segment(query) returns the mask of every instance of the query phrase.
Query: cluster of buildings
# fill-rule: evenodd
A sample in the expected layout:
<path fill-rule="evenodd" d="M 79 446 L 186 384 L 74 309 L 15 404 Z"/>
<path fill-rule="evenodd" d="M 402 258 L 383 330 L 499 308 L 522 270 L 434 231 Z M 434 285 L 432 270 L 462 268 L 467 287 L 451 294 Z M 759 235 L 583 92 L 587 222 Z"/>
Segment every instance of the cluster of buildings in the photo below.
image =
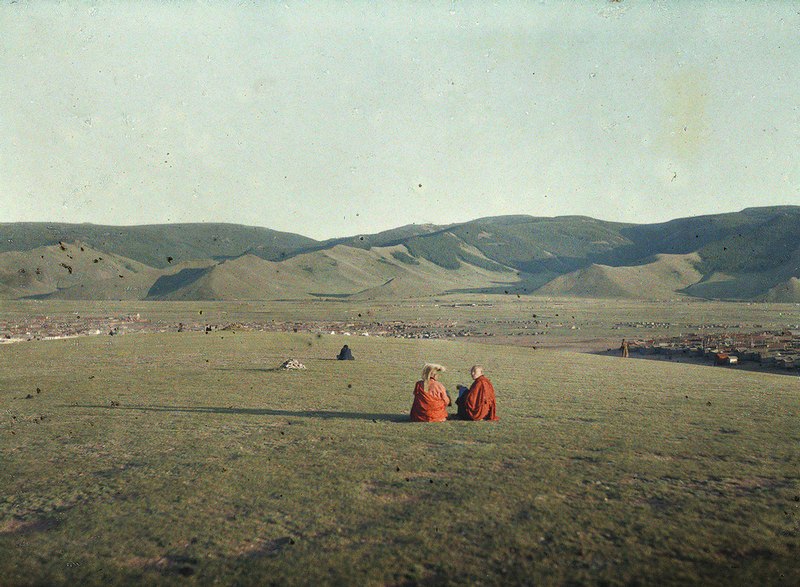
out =
<path fill-rule="evenodd" d="M 674 328 L 675 324 L 671 322 L 647 321 L 630 321 L 615 323 L 611 328 L 615 330 L 636 328 L 637 329 L 667 329 Z M 736 323 L 709 323 L 695 324 L 689 323 L 684 326 L 692 331 L 699 330 L 711 330 L 715 331 L 722 330 L 740 329 L 743 325 Z"/>
<path fill-rule="evenodd" d="M 655 329 L 661 328 L 666 329 L 673 327 L 674 325 L 668 322 L 638 321 L 629 321 L 627 322 L 621 322 L 615 323 L 611 328 L 615 330 L 636 328 Z"/>
<path fill-rule="evenodd" d="M 766 331 L 756 333 L 730 332 L 722 332 L 711 334 L 697 334 L 660 340 L 636 341 L 631 344 L 630 351 L 643 355 L 663 355 L 669 358 L 680 355 L 705 359 L 718 365 L 736 365 L 746 363 L 750 365 L 785 370 L 792 370 L 800 372 L 800 329 L 796 330 Z"/>

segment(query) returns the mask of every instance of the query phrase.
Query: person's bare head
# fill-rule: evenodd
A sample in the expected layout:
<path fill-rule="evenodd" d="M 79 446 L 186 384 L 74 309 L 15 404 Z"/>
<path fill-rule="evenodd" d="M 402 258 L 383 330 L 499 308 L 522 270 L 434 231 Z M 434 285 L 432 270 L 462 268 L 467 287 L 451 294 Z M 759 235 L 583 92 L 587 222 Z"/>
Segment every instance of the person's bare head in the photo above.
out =
<path fill-rule="evenodd" d="M 477 365 L 473 365 L 470 370 L 470 374 L 473 379 L 476 379 L 483 375 L 484 371 L 482 366 Z"/>

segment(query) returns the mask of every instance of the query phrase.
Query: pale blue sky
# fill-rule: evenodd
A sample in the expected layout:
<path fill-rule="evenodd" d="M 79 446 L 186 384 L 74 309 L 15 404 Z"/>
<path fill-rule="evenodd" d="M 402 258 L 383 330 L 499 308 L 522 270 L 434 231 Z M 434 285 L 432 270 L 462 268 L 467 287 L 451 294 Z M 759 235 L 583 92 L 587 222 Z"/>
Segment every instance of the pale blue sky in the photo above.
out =
<path fill-rule="evenodd" d="M 57 221 L 123 225 L 176 222 L 229 222 L 263 226 L 319 238 L 373 232 L 410 223 L 447 223 L 500 214 L 562 215 L 583 214 L 607 220 L 645 222 L 773 204 L 800 204 L 800 4 L 793 2 L 623 2 L 571 2 L 324 3 L 142 2 L 0 3 L 0 221 Z"/>

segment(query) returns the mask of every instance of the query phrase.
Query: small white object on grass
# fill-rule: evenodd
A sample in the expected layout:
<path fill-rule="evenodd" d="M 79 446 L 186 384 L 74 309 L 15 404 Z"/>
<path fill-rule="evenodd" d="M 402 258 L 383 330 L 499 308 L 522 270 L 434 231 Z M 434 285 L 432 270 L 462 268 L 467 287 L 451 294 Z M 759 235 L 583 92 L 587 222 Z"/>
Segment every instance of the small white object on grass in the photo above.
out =
<path fill-rule="evenodd" d="M 280 368 L 285 370 L 298 369 L 306 369 L 306 366 L 299 361 L 295 359 L 289 359 L 283 363 Z"/>

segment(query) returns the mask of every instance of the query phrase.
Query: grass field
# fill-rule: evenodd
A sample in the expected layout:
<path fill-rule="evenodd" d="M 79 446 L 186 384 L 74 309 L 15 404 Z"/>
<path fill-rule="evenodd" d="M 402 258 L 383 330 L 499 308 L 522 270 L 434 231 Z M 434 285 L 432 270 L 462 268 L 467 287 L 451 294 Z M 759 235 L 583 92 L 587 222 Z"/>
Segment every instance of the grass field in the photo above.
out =
<path fill-rule="evenodd" d="M 235 332 L 149 334 L 33 342 L 0 346 L 0 583 L 4 585 L 51 584 L 318 584 L 761 584 L 799 584 L 800 486 L 800 388 L 796 377 L 463 342 Z M 449 391 L 468 380 L 469 365 L 482 362 L 497 388 L 499 423 L 408 424 L 412 386 L 426 360 L 448 365 L 443 381 Z M 289 356 L 302 360 L 308 370 L 289 372 L 274 369 Z M 331 361 L 344 342 L 354 348 L 355 362 Z"/>
<path fill-rule="evenodd" d="M 144 319 L 174 330 L 179 322 L 189 324 L 196 322 L 220 325 L 241 322 L 255 322 L 267 325 L 278 322 L 307 324 L 337 322 L 355 332 L 381 321 L 399 321 L 411 325 L 447 322 L 461 328 L 487 333 L 494 337 L 514 336 L 511 342 L 518 344 L 569 346 L 579 349 L 587 349 L 587 341 L 610 338 L 618 345 L 621 338 L 646 338 L 674 336 L 691 332 L 781 330 L 789 328 L 800 330 L 800 304 L 735 303 L 731 302 L 701 301 L 687 298 L 670 301 L 601 300 L 581 298 L 554 298 L 508 295 L 459 295 L 387 302 L 375 301 L 356 302 L 333 299 L 306 301 L 173 302 L 89 301 L 0 301 L 0 319 L 24 321 L 32 316 L 48 316 L 52 319 L 76 324 L 85 318 L 139 314 Z"/>

